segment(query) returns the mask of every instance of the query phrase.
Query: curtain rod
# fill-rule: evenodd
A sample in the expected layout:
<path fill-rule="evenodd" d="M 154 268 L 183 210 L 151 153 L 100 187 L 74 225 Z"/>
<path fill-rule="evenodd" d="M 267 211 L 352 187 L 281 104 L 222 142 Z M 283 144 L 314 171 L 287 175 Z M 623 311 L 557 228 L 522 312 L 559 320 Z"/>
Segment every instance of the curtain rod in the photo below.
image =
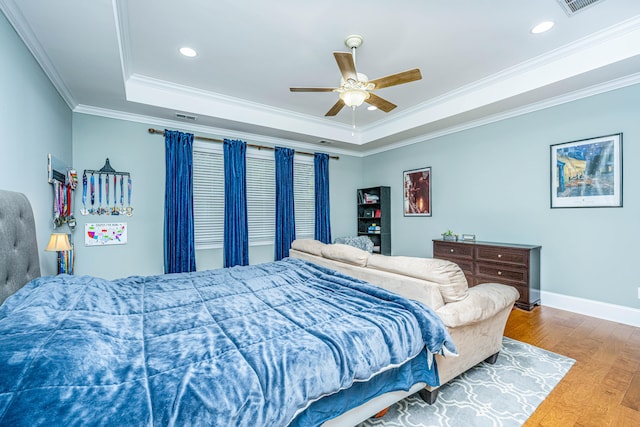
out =
<path fill-rule="evenodd" d="M 223 143 L 224 141 L 219 139 L 211 138 L 202 136 L 194 135 L 194 139 L 213 142 Z M 248 147 L 255 148 L 259 150 L 264 149 L 270 150 L 274 150 L 274 147 L 252 144 L 246 143 Z M 150 128 L 147 131 L 151 134 L 160 134 L 164 136 L 164 130 L 161 130 Z M 307 152 L 294 150 L 296 154 L 299 154 L 313 156 L 314 153 Z M 329 158 L 338 160 L 340 156 L 335 156 L 329 155 Z"/>

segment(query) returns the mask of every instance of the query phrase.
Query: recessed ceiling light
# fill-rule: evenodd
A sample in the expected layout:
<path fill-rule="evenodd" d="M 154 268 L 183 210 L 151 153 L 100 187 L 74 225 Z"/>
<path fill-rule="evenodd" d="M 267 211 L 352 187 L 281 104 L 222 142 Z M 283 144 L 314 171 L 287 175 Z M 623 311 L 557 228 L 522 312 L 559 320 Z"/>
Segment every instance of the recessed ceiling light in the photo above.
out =
<path fill-rule="evenodd" d="M 367 110 L 372 111 L 377 110 L 377 107 L 372 105 L 371 105 L 367 107 Z"/>
<path fill-rule="evenodd" d="M 197 52 L 193 49 L 188 47 L 183 47 L 179 49 L 179 50 L 181 54 L 187 57 L 193 57 L 197 56 Z"/>
<path fill-rule="evenodd" d="M 543 33 L 550 30 L 550 29 L 554 27 L 555 23 L 552 21 L 545 21 L 538 24 L 531 29 L 531 33 L 534 34 L 538 34 Z"/>

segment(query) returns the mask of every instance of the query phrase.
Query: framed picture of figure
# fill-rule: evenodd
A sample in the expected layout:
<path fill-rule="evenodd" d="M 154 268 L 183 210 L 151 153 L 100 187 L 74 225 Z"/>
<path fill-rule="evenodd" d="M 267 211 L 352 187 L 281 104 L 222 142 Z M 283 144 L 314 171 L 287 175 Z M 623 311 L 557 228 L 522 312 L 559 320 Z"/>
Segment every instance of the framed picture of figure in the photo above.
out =
<path fill-rule="evenodd" d="M 403 172 L 403 208 L 404 216 L 432 216 L 432 211 L 431 172 L 431 167 L 409 170 Z"/>

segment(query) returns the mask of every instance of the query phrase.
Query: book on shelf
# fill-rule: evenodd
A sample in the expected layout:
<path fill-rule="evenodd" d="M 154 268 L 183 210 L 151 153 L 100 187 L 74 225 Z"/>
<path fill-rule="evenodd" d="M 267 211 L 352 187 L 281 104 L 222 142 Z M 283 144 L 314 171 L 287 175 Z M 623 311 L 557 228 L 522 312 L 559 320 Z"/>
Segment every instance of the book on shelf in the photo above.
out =
<path fill-rule="evenodd" d="M 364 203 L 367 204 L 378 203 L 379 201 L 379 196 L 375 194 L 365 193 L 364 194 Z"/>

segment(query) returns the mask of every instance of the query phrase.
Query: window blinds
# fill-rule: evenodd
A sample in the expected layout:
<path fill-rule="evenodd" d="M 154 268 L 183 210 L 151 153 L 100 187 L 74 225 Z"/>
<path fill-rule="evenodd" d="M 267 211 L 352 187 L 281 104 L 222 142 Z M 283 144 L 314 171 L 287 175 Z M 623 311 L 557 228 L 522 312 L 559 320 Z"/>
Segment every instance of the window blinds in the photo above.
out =
<path fill-rule="evenodd" d="M 222 147 L 195 141 L 193 155 L 194 203 L 195 237 L 196 249 L 220 248 L 223 244 L 224 222 L 224 175 Z M 273 244 L 275 239 L 275 161 L 271 152 L 247 152 L 247 200 L 249 235 L 250 245 Z M 314 171 L 313 158 L 295 158 L 294 163 L 294 189 L 296 232 L 296 238 L 313 238 L 315 216 Z"/>

